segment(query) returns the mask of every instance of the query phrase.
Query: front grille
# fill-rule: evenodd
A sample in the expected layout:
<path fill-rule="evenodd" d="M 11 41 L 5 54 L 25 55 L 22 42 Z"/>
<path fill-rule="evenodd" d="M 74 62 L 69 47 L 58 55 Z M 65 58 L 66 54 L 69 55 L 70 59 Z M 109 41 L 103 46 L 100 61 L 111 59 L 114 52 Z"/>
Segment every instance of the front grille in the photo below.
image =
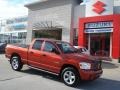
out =
<path fill-rule="evenodd" d="M 102 62 L 100 61 L 94 61 L 93 64 L 93 68 L 91 68 L 95 71 L 102 69 L 101 68 L 101 66 Z"/>

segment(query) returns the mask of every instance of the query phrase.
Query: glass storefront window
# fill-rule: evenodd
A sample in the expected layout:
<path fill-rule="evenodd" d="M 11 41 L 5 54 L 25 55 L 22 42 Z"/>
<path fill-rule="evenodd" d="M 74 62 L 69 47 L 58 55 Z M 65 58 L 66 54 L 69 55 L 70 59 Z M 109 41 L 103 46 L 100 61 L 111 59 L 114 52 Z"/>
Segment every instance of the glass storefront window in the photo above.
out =
<path fill-rule="evenodd" d="M 74 29 L 73 34 L 73 44 L 74 46 L 78 46 L 78 29 Z"/>
<path fill-rule="evenodd" d="M 19 32 L 15 33 L 10 33 L 4 34 L 0 34 L 0 42 L 14 44 L 16 43 L 21 44 L 25 44 L 26 42 L 26 38 L 27 32 Z"/>

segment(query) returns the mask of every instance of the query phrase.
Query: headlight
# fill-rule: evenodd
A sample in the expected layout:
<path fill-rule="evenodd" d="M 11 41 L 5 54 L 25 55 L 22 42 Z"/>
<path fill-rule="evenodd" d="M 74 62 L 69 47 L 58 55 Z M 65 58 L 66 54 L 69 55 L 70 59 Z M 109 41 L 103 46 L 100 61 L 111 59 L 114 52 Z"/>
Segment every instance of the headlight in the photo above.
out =
<path fill-rule="evenodd" d="M 80 69 L 84 69 L 87 70 L 91 69 L 91 64 L 86 62 L 82 62 L 78 63 L 80 64 Z"/>

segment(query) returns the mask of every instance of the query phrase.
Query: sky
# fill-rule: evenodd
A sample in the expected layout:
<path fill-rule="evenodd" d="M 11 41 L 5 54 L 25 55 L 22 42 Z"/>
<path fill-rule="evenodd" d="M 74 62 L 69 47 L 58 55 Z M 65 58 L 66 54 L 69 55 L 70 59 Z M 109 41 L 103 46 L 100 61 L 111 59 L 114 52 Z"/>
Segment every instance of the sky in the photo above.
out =
<path fill-rule="evenodd" d="M 114 0 L 114 6 L 120 6 L 120 0 Z M 82 2 L 81 5 L 85 5 L 86 3 L 90 1 L 91 0 L 83 0 L 83 4 Z"/>
<path fill-rule="evenodd" d="M 39 0 L 0 0 L 0 19 L 6 19 L 16 17 L 28 15 L 28 9 L 25 7 L 23 6 L 26 4 L 31 3 Z"/>
<path fill-rule="evenodd" d="M 2 19 L 6 19 L 15 17 L 24 16 L 28 15 L 28 9 L 25 7 L 24 6 L 25 4 L 30 3 L 37 1 L 40 1 L 38 0 L 0 0 L 0 21 Z M 116 4 L 116 5 L 120 5 L 120 0 L 114 0 Z M 90 1 L 88 0 L 82 0 L 85 1 L 81 4 L 84 4 Z"/>

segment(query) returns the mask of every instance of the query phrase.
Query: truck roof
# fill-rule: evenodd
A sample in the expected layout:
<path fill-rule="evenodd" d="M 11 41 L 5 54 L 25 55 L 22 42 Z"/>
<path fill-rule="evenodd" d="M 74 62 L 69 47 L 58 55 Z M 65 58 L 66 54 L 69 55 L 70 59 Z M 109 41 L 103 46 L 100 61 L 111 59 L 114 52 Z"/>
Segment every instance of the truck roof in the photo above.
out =
<path fill-rule="evenodd" d="M 62 42 L 64 41 L 53 39 L 54 38 L 49 39 L 51 38 L 37 38 L 34 40 L 41 40 L 54 42 Z"/>

